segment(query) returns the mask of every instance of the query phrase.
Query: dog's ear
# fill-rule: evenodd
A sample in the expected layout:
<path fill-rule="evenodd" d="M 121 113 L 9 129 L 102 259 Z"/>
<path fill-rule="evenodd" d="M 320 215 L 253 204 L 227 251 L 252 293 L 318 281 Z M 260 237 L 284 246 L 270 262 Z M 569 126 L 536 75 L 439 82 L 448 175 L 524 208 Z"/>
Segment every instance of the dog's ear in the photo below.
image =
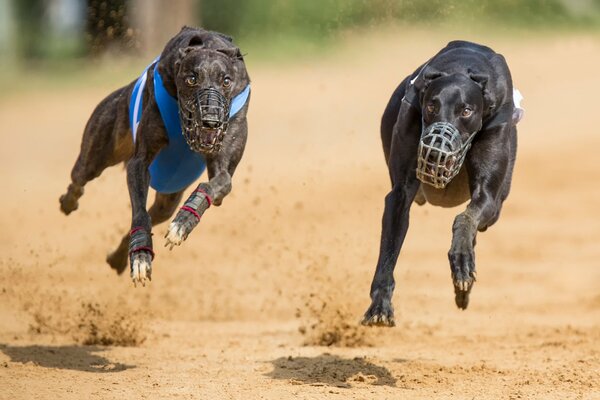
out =
<path fill-rule="evenodd" d="M 484 89 L 485 91 L 488 82 L 489 80 L 489 76 L 490 75 L 477 73 L 469 72 L 468 74 L 469 78 L 479 85 L 483 91 Z"/>
<path fill-rule="evenodd" d="M 198 35 L 195 35 L 191 37 L 188 43 L 188 46 L 191 47 L 203 47 L 204 45 L 204 41 L 202 37 Z"/>
<path fill-rule="evenodd" d="M 431 68 L 427 68 L 423 73 L 423 80 L 426 82 L 430 82 L 433 80 L 443 76 L 448 75 L 447 74 L 441 71 Z"/>
<path fill-rule="evenodd" d="M 176 71 L 179 70 L 179 65 L 180 67 L 181 62 L 186 55 L 193 50 L 197 48 L 193 47 L 185 47 L 183 48 L 179 48 L 178 51 L 178 56 L 175 62 L 175 65 Z"/>
<path fill-rule="evenodd" d="M 243 57 L 241 53 L 239 48 L 235 47 L 233 47 L 229 48 L 217 49 L 217 51 L 223 54 L 224 54 L 230 58 L 235 61 L 239 60 L 243 60 Z"/>
<path fill-rule="evenodd" d="M 180 48 L 178 51 L 179 56 L 179 60 L 183 59 L 188 53 L 195 49 L 195 47 L 186 47 L 184 48 Z"/>
<path fill-rule="evenodd" d="M 491 93 L 487 88 L 490 77 L 488 74 L 476 73 L 469 71 L 468 76 L 472 80 L 481 88 L 483 96 L 484 102 L 485 112 L 492 111 L 495 107 L 495 101 Z"/>
<path fill-rule="evenodd" d="M 420 79 L 415 80 L 415 86 L 420 92 L 424 92 L 428 88 L 432 81 L 443 76 L 447 76 L 447 73 L 440 71 L 433 67 L 427 66 L 421 73 Z"/>

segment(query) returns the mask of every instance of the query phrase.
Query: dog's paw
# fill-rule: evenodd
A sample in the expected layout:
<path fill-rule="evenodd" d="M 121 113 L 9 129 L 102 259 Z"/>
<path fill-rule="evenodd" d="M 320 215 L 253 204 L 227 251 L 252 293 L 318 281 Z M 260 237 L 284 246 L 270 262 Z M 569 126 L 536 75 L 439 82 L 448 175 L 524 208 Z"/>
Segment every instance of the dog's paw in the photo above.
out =
<path fill-rule="evenodd" d="M 151 267 L 152 258 L 151 254 L 145 251 L 135 251 L 131 256 L 131 277 L 135 286 L 139 283 L 144 287 L 147 281 L 151 281 L 152 265 Z"/>
<path fill-rule="evenodd" d="M 471 290 L 473 286 L 473 282 L 467 284 L 467 289 L 464 289 L 464 282 L 462 287 L 458 286 L 456 282 L 454 282 L 455 302 L 458 308 L 462 310 L 466 310 L 469 304 L 469 298 Z"/>
<path fill-rule="evenodd" d="M 394 314 L 391 302 L 391 296 L 378 291 L 376 291 L 372 296 L 372 303 L 364 315 L 361 321 L 361 324 L 367 326 L 376 326 L 391 327 L 395 326 Z"/>
<path fill-rule="evenodd" d="M 66 215 L 68 215 L 72 212 L 78 209 L 78 200 L 74 197 L 70 195 L 69 196 L 69 193 L 63 195 L 62 195 L 59 200 L 60 204 L 60 208 L 62 212 Z"/>
<path fill-rule="evenodd" d="M 171 223 L 165 236 L 166 242 L 164 247 L 169 247 L 170 251 L 175 246 L 179 246 L 182 242 L 186 240 L 191 231 L 196 227 L 199 222 L 200 218 L 199 214 L 194 211 L 190 208 L 181 208 L 174 219 Z"/>
<path fill-rule="evenodd" d="M 174 246 L 178 246 L 187 238 L 186 225 L 182 224 L 177 221 L 173 221 L 169 226 L 167 233 L 165 236 L 166 241 L 165 243 L 165 247 L 169 247 L 171 251 Z"/>
<path fill-rule="evenodd" d="M 469 303 L 469 296 L 476 278 L 476 272 L 475 267 L 474 254 L 472 250 L 462 251 L 450 252 L 448 256 L 450 261 L 451 271 L 455 294 L 455 302 L 458 308 L 465 310 L 467 308 Z"/>

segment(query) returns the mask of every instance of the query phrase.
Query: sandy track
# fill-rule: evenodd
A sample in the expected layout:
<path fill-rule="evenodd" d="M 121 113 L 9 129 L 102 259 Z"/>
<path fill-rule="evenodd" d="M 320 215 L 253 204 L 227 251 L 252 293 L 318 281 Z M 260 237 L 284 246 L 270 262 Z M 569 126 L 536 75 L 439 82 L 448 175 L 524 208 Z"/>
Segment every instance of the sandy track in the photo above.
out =
<path fill-rule="evenodd" d="M 600 272 L 598 261 L 600 230 L 600 180 L 596 150 L 600 145 L 596 111 L 600 74 L 600 40 L 596 37 L 499 39 L 480 38 L 506 55 L 516 83 L 525 96 L 526 117 L 520 126 L 520 147 L 512 192 L 498 224 L 478 238 L 478 278 L 468 312 L 455 309 L 447 257 L 452 219 L 459 209 L 413 208 L 409 233 L 398 264 L 395 303 L 398 325 L 395 329 L 359 329 L 355 325 L 368 305 L 368 290 L 377 254 L 383 200 L 389 185 L 378 136 L 378 119 L 392 90 L 402 77 L 451 38 L 418 33 L 420 41 L 396 34 L 349 38 L 342 50 L 321 60 L 286 66 L 251 65 L 253 88 L 250 140 L 230 197 L 220 209 L 212 208 L 185 244 L 169 253 L 161 247 L 165 224 L 155 230 L 156 259 L 151 287 L 134 289 L 127 277 L 116 277 L 103 260 L 129 225 L 128 198 L 122 168 L 111 169 L 87 187 L 78 211 L 67 218 L 58 213 L 58 198 L 66 187 L 85 121 L 95 105 L 111 88 L 48 90 L 0 98 L 0 176 L 5 188 L 0 205 L 0 399 L 61 398 L 209 398 L 213 399 L 350 398 L 458 398 L 473 399 L 519 398 L 600 399 Z M 352 347 L 304 346 L 318 334 L 337 333 Z M 115 338 L 140 344 L 126 347 L 81 344 Z"/>

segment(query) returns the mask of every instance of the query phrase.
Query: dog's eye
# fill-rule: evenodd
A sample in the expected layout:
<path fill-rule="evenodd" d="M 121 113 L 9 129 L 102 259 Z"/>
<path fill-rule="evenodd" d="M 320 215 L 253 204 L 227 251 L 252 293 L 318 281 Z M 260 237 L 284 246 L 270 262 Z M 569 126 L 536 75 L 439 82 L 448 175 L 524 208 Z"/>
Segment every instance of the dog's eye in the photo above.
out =
<path fill-rule="evenodd" d="M 465 107 L 461 113 L 461 116 L 464 117 L 470 117 L 472 115 L 473 111 L 471 108 L 467 107 Z"/>
<path fill-rule="evenodd" d="M 431 103 L 426 106 L 426 109 L 428 113 L 433 114 L 435 111 L 435 105 Z"/>
<path fill-rule="evenodd" d="M 197 80 L 196 76 L 192 75 L 185 79 L 185 83 L 189 86 L 193 86 L 197 84 Z"/>
<path fill-rule="evenodd" d="M 225 78 L 224 76 L 223 82 L 223 86 L 225 87 L 229 87 L 231 84 L 231 78 L 227 76 Z"/>

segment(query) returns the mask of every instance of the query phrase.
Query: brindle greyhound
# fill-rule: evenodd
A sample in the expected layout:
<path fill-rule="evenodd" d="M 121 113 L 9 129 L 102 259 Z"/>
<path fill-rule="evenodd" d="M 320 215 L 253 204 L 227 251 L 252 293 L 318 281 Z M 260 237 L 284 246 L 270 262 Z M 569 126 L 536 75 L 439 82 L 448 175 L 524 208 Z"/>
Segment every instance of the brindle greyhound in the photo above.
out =
<path fill-rule="evenodd" d="M 196 180 L 208 166 L 208 183 L 200 183 L 179 211 L 168 229 L 165 243 L 171 247 L 184 241 L 211 203 L 218 206 L 232 189 L 231 179 L 243 153 L 247 137 L 247 123 L 246 116 L 249 100 L 249 79 L 242 56 L 230 37 L 219 33 L 185 27 L 168 42 L 159 58 L 149 66 L 139 79 L 117 90 L 104 99 L 93 112 L 84 131 L 80 153 L 71 173 L 72 182 L 60 200 L 61 210 L 67 215 L 76 209 L 87 183 L 101 174 L 104 169 L 126 161 L 127 181 L 132 207 L 131 233 L 124 236 L 116 250 L 107 256 L 107 263 L 120 274 L 125 270 L 129 256 L 132 280 L 143 284 L 151 278 L 151 263 L 154 255 L 151 234 L 151 227 L 168 219 L 173 215 L 187 187 Z M 155 202 L 150 209 L 145 208 L 150 185 L 156 190 Z"/>
<path fill-rule="evenodd" d="M 394 326 L 394 317 L 391 299 L 395 285 L 393 271 L 409 225 L 409 212 L 413 200 L 421 205 L 427 202 L 437 206 L 448 207 L 456 206 L 470 199 L 467 209 L 456 217 L 452 228 L 453 238 L 448 255 L 455 294 L 456 305 L 463 310 L 467 308 L 471 289 L 476 277 L 474 249 L 477 231 L 484 231 L 498 220 L 503 202 L 509 193 L 517 145 L 517 133 L 516 124 L 522 116 L 522 110 L 514 105 L 511 74 L 503 56 L 484 46 L 464 41 L 454 41 L 400 83 L 392 95 L 383 115 L 381 125 L 383 148 L 391 179 L 392 189 L 385 199 L 379 257 L 370 293 L 372 303 L 364 315 L 362 323 L 366 325 Z M 424 142 L 424 137 L 433 138 L 428 144 Z"/>

